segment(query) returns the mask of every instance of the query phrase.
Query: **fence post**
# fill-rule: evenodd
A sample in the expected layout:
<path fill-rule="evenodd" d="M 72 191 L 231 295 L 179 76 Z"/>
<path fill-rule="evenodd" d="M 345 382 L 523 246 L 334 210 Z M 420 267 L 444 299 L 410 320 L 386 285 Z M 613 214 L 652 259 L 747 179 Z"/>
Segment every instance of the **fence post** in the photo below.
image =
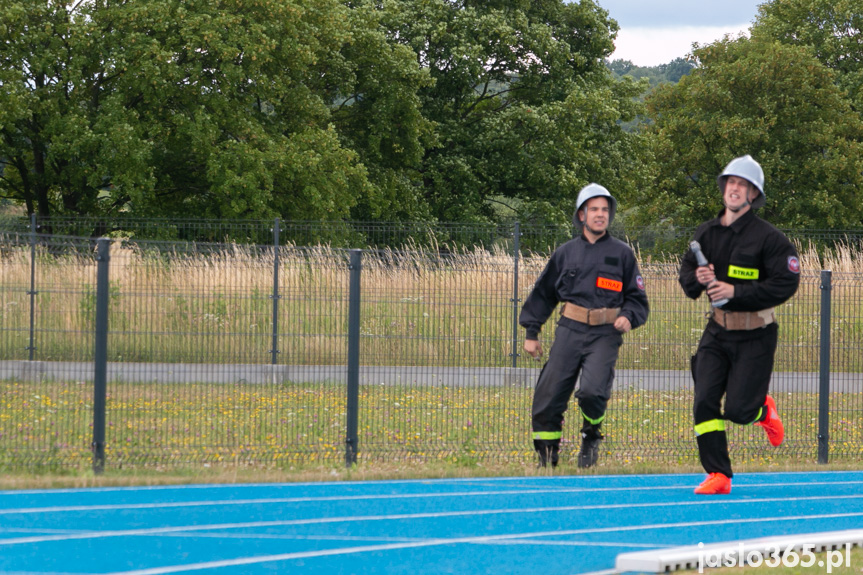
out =
<path fill-rule="evenodd" d="M 271 297 L 273 301 L 272 310 L 272 335 L 271 362 L 275 366 L 278 362 L 277 357 L 279 353 L 278 346 L 278 303 L 280 298 L 279 291 L 279 237 L 280 231 L 279 218 L 275 218 L 273 230 L 274 260 L 273 289 Z"/>
<path fill-rule="evenodd" d="M 818 464 L 828 464 L 829 452 L 829 396 L 830 392 L 831 314 L 832 270 L 822 270 L 821 275 L 820 340 L 819 383 L 818 443 Z"/>
<path fill-rule="evenodd" d="M 107 350 L 109 299 L 109 276 L 110 240 L 106 238 L 99 238 L 97 245 L 97 277 L 95 322 L 94 363 L 93 436 L 92 448 L 93 454 L 93 472 L 100 475 L 104 470 L 105 458 L 105 436 L 107 380 Z"/>
<path fill-rule="evenodd" d="M 346 466 L 350 467 L 357 463 L 358 443 L 359 380 L 360 330 L 360 284 L 362 261 L 362 250 L 352 249 L 350 253 L 350 262 L 348 326 L 347 383 L 346 448 L 345 458 Z"/>
<path fill-rule="evenodd" d="M 514 225 L 513 236 L 513 259 L 514 265 L 512 306 L 512 339 L 511 364 L 513 368 L 517 367 L 517 362 L 520 355 L 518 352 L 519 348 L 518 328 L 519 298 L 519 268 L 520 246 L 520 224 L 516 221 Z"/>
<path fill-rule="evenodd" d="M 35 313 L 36 297 L 37 293 L 35 289 L 36 248 L 36 231 L 37 227 L 36 220 L 36 214 L 31 214 L 30 228 L 31 250 L 30 287 L 28 294 L 30 297 L 29 337 L 29 344 L 27 348 L 29 352 L 29 361 L 33 361 L 35 353 Z"/>

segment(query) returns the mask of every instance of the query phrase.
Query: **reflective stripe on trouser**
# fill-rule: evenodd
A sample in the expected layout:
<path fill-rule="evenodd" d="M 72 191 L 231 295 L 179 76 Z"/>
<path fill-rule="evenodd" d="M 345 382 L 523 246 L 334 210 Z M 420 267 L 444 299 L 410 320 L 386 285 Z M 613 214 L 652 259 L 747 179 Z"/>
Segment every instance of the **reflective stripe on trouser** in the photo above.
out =
<path fill-rule="evenodd" d="M 534 433 L 562 432 L 563 415 L 573 394 L 577 399 L 583 415 L 589 421 L 598 423 L 604 419 L 607 405 L 611 392 L 614 375 L 614 368 L 622 338 L 618 333 L 609 333 L 606 329 L 588 328 L 583 332 L 573 330 L 563 326 L 558 326 L 555 333 L 555 340 L 546 363 L 543 367 L 537 382 L 532 405 L 532 428 Z M 579 385 L 576 391 L 575 386 L 578 379 Z"/>
<path fill-rule="evenodd" d="M 766 418 L 766 409 L 763 405 L 759 410 L 756 416 L 753 421 L 750 422 L 749 425 L 752 425 L 756 423 L 761 421 Z"/>
<path fill-rule="evenodd" d="M 726 331 L 709 325 L 703 334 L 691 366 L 695 385 L 694 416 L 701 462 L 707 473 L 718 472 L 730 476 L 731 468 L 723 422 L 723 429 L 707 430 L 701 426 L 713 421 L 728 421 L 743 425 L 754 423 L 762 412 L 769 386 L 778 336 L 777 324 L 773 323 L 763 328 L 749 331 Z"/>
<path fill-rule="evenodd" d="M 696 436 L 715 431 L 725 431 L 725 424 L 724 420 L 718 419 L 714 419 L 698 424 L 696 424 L 694 428 Z"/>
<path fill-rule="evenodd" d="M 562 432 L 533 432 L 533 440 L 543 440 L 552 441 L 557 440 L 559 441 L 562 437 Z"/>
<path fill-rule="evenodd" d="M 599 418 L 593 419 L 589 417 L 586 415 L 582 414 L 584 419 L 589 423 L 595 426 L 601 424 L 605 418 L 605 413 L 603 413 Z"/>

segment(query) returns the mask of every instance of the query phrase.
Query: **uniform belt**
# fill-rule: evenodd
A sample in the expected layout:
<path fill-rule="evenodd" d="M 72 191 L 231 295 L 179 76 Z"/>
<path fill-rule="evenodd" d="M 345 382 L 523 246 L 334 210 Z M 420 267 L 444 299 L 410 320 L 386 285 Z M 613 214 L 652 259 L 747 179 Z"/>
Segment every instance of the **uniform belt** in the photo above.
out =
<path fill-rule="evenodd" d="M 769 308 L 754 312 L 741 312 L 725 311 L 718 308 L 714 308 L 711 316 L 714 321 L 727 330 L 752 330 L 764 327 L 775 322 L 774 308 Z"/>
<path fill-rule="evenodd" d="M 609 324 L 614 323 L 620 312 L 620 308 L 602 308 L 590 309 L 579 306 L 566 301 L 561 313 L 566 318 L 593 326 Z"/>

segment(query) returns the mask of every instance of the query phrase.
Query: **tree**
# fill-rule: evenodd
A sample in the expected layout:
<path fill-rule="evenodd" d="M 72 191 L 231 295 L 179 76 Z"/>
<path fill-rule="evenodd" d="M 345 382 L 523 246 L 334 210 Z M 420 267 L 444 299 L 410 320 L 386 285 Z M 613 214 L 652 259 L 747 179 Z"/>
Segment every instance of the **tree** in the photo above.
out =
<path fill-rule="evenodd" d="M 364 55 L 351 52 L 354 42 L 369 42 L 369 33 L 355 28 L 364 22 L 337 0 L 218 0 L 176 0 L 64 2 L 24 0 L 3 4 L 1 33 L 4 49 L 0 54 L 0 153 L 3 163 L 0 196 L 23 201 L 32 214 L 103 214 L 124 211 L 144 216 L 195 216 L 227 218 L 283 217 L 293 219 L 326 219 L 347 217 L 353 205 L 380 205 L 360 152 L 347 146 L 333 123 L 332 105 L 355 92 Z M 378 114 L 387 120 L 400 113 L 411 116 L 411 90 L 404 86 L 417 83 L 419 67 L 403 52 L 379 60 L 377 75 L 404 96 L 398 111 Z M 415 129 L 409 128 L 392 146 L 410 150 L 417 147 Z M 396 61 L 405 69 L 405 62 L 413 69 L 390 74 L 390 63 Z M 355 111 L 371 114 L 369 106 L 356 106 Z M 354 119 L 355 130 L 361 130 L 362 119 Z"/>
<path fill-rule="evenodd" d="M 427 69 L 421 68 L 412 49 L 392 40 L 384 20 L 390 8 L 382 9 L 374 3 L 349 3 L 353 34 L 352 39 L 341 51 L 351 71 L 351 90 L 331 106 L 333 121 L 345 146 L 354 151 L 365 168 L 374 193 L 360 198 L 351 212 L 352 219 L 367 220 L 429 219 L 429 209 L 422 192 L 422 180 L 419 176 L 424 152 L 436 142 L 434 124 L 424 117 L 417 90 L 434 84 Z"/>
<path fill-rule="evenodd" d="M 660 69 L 664 74 L 667 80 L 668 81 L 674 83 L 679 82 L 680 79 L 691 72 L 695 66 L 693 62 L 684 58 L 676 58 L 669 63 L 661 65 Z"/>
<path fill-rule="evenodd" d="M 754 38 L 772 39 L 790 45 L 812 47 L 816 56 L 823 64 L 837 72 L 837 80 L 840 86 L 847 90 L 858 111 L 863 111 L 863 44 L 860 40 L 863 29 L 863 2 L 859 0 L 775 0 L 759 5 L 759 15 L 751 31 Z"/>
<path fill-rule="evenodd" d="M 863 123 L 835 82 L 837 74 L 820 63 L 806 47 L 791 46 L 769 41 L 727 38 L 694 51 L 699 67 L 675 85 L 663 85 L 648 98 L 648 108 L 655 123 L 649 128 L 654 137 L 658 176 L 640 200 L 645 207 L 641 215 L 647 221 L 667 220 L 678 225 L 692 225 L 716 215 L 722 203 L 715 179 L 728 161 L 737 156 L 750 153 L 765 168 L 767 205 L 761 210 L 776 226 L 812 228 L 838 228 L 862 224 L 863 220 L 859 199 L 863 186 Z"/>
<path fill-rule="evenodd" d="M 677 58 L 669 63 L 651 67 L 643 67 L 635 66 L 631 61 L 619 59 L 607 63 L 608 67 L 616 79 L 631 78 L 638 80 L 647 80 L 648 84 L 638 99 L 643 102 L 647 95 L 658 85 L 669 82 L 676 83 L 685 75 L 692 71 L 694 65 L 691 61 L 681 58 Z M 621 127 L 627 132 L 635 132 L 639 130 L 643 123 L 650 123 L 651 119 L 640 113 L 634 120 L 621 122 Z"/>
<path fill-rule="evenodd" d="M 616 24 L 591 0 L 570 3 L 559 0 L 404 0 L 381 2 L 391 39 L 408 46 L 435 83 L 418 90 L 424 116 L 436 126 L 435 145 L 424 150 L 420 170 L 422 192 L 434 218 L 453 221 L 485 221 L 496 218 L 496 201 L 509 205 L 521 219 L 569 221 L 578 188 L 592 180 L 600 181 L 623 197 L 638 185 L 632 176 L 641 158 L 641 137 L 624 132 L 618 121 L 634 118 L 639 109 L 635 98 L 644 88 L 630 80 L 614 81 L 603 63 L 612 50 Z"/>
<path fill-rule="evenodd" d="M 620 78 L 624 76 L 629 76 L 636 79 L 645 78 L 649 80 L 651 87 L 667 82 L 676 83 L 684 76 L 691 72 L 694 67 L 694 63 L 684 58 L 677 58 L 668 63 L 656 66 L 642 67 L 634 65 L 631 61 L 619 59 L 609 62 L 608 66 L 616 78 Z"/>
<path fill-rule="evenodd" d="M 517 206 L 519 215 L 568 222 L 577 190 L 590 180 L 600 181 L 622 198 L 637 188 L 645 139 L 621 128 L 641 110 L 636 98 L 646 86 L 627 79 L 615 81 L 603 63 L 612 50 L 616 24 L 593 1 L 533 0 L 83 0 L 76 2 L 9 0 L 0 9 L 0 197 L 24 202 L 30 213 L 100 215 L 122 212 L 143 216 L 234 218 L 487 220 L 496 218 L 495 202 Z"/>

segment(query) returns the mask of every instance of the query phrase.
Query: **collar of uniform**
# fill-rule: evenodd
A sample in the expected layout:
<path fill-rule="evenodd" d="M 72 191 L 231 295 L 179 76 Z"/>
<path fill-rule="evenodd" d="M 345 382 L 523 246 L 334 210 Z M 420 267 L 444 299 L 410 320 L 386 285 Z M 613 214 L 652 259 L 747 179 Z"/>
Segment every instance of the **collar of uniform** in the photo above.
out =
<path fill-rule="evenodd" d="M 601 242 L 606 241 L 611 237 L 608 231 L 606 231 L 601 237 L 596 240 L 596 242 Z M 584 232 L 582 229 L 582 233 L 577 237 L 581 240 L 590 243 L 589 241 L 584 234 Z"/>
<path fill-rule="evenodd" d="M 751 208 L 732 223 L 729 227 L 736 233 L 738 233 L 755 218 L 755 214 L 754 209 Z M 722 217 L 725 211 L 724 207 L 718 214 L 716 218 L 711 221 L 711 225 L 717 227 L 724 227 L 721 222 Z"/>

